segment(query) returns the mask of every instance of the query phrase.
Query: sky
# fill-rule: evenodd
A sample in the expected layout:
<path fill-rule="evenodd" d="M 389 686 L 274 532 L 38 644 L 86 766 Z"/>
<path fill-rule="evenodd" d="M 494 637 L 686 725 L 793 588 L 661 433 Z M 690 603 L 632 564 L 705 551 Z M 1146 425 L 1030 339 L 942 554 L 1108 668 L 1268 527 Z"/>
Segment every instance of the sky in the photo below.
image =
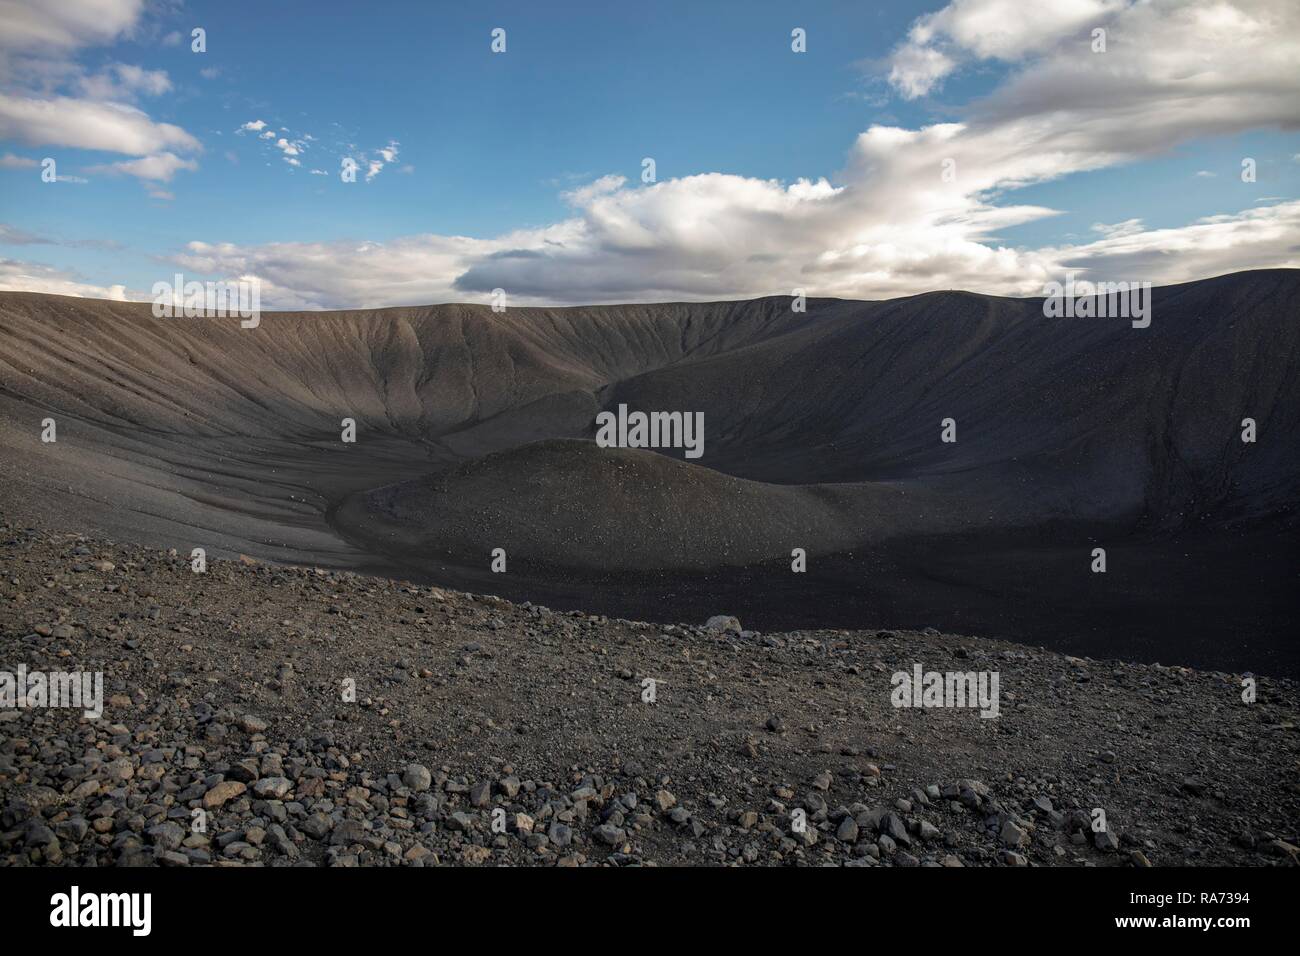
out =
<path fill-rule="evenodd" d="M 0 288 L 147 301 L 156 281 L 258 279 L 264 309 L 322 309 L 490 301 L 496 288 L 517 305 L 714 300 L 797 293 L 873 300 L 952 287 L 1001 295 L 1037 295 L 1071 270 L 1090 280 L 1172 283 L 1254 268 L 1300 266 L 1300 10 L 1295 0 L 955 0 L 951 3 L 778 2 L 518 3 L 138 0 L 0 0 Z"/>

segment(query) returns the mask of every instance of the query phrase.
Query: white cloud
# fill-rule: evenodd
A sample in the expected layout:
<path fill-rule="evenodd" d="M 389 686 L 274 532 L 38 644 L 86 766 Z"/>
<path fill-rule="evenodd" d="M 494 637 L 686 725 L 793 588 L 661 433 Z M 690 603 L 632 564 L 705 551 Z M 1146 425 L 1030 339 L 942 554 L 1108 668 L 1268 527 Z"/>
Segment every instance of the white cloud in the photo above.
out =
<path fill-rule="evenodd" d="M 124 285 L 98 285 L 84 282 L 74 274 L 47 265 L 0 258 L 0 291 L 24 291 L 125 301 L 142 297 L 128 293 Z"/>
<path fill-rule="evenodd" d="M 889 81 L 906 99 L 914 99 L 926 94 L 954 69 L 957 64 L 951 57 L 935 48 L 908 42 L 892 54 Z"/>
<path fill-rule="evenodd" d="M 149 181 L 170 182 L 176 172 L 180 170 L 196 170 L 198 165 L 196 161 L 183 159 L 170 152 L 164 152 L 157 154 L 143 157 L 139 159 L 91 167 L 88 171 L 94 173 L 123 174 Z"/>
<path fill-rule="evenodd" d="M 0 139 L 18 140 L 31 146 L 95 150 L 142 158 L 138 161 L 100 167 L 146 178 L 160 178 L 165 167 L 193 169 L 198 165 L 191 159 L 177 160 L 175 153 L 198 153 L 203 148 L 197 139 L 179 126 L 152 120 L 146 113 L 125 101 L 168 93 L 172 87 L 167 72 L 125 63 L 110 63 L 95 73 L 88 73 L 71 58 L 79 48 L 109 43 L 137 32 L 145 0 L 61 0 L 57 4 L 38 0 L 0 0 L 0 80 L 7 84 L 0 96 Z M 81 177 L 59 176 L 60 181 L 85 182 Z"/>
<path fill-rule="evenodd" d="M 483 252 L 505 247 L 498 242 L 427 235 L 407 237 L 387 243 L 337 241 L 324 243 L 276 243 L 254 248 L 227 243 L 190 242 L 175 264 L 196 274 L 257 276 L 260 280 L 263 306 L 284 309 L 317 309 L 338 307 L 340 303 L 404 304 L 465 299 L 453 288 L 454 277 Z"/>
<path fill-rule="evenodd" d="M 368 156 L 364 154 L 354 157 L 360 165 L 365 165 L 366 169 L 365 178 L 367 182 L 372 181 L 388 165 L 396 161 L 399 151 L 399 143 L 395 140 L 390 140 L 387 146 L 375 150 L 375 154 Z"/>
<path fill-rule="evenodd" d="M 130 106 L 61 97 L 47 100 L 0 94 L 0 138 L 16 139 L 34 146 L 60 146 L 112 152 L 130 155 L 148 155 L 160 149 L 171 147 L 186 151 L 201 150 L 199 142 L 185 130 L 171 124 L 154 122 L 143 112 Z"/>
<path fill-rule="evenodd" d="M 239 135 L 246 132 L 258 134 L 258 140 L 266 142 L 279 151 L 282 159 L 292 167 L 302 166 L 299 158 L 315 138 L 308 134 L 295 137 L 285 126 L 279 129 L 291 136 L 281 136 L 262 119 L 244 122 L 235 132 Z"/>
<path fill-rule="evenodd" d="M 284 137 L 279 137 L 275 143 L 275 147 L 281 151 L 282 157 L 287 164 L 293 167 L 300 167 L 302 161 L 298 158 L 307 147 L 306 141 L 302 139 L 290 140 Z"/>
<path fill-rule="evenodd" d="M 1182 227 L 1157 229 L 1106 237 L 1092 244 L 1042 251 L 1043 255 L 1056 257 L 1064 268 L 1082 268 L 1091 274 L 1170 283 L 1255 268 L 1300 267 L 1300 200 L 1208 217 Z"/>
<path fill-rule="evenodd" d="M 945 8 L 919 18 L 910 29 L 907 39 L 891 54 L 889 81 L 905 98 L 913 99 L 931 92 L 965 60 L 1017 61 L 1040 52 L 1045 45 L 1074 41 L 1078 46 L 1078 56 L 1089 54 L 1090 27 L 1105 26 L 1109 17 L 1127 6 L 1126 0 L 1035 0 L 1031 12 L 1021 0 L 955 0 Z"/>
<path fill-rule="evenodd" d="M 626 247 L 594 243 L 583 219 L 488 240 L 430 235 L 404 237 L 388 242 L 277 243 L 261 246 L 193 242 L 174 261 L 192 272 L 224 276 L 255 275 L 263 281 L 263 304 L 276 309 L 328 309 L 486 300 L 491 289 L 502 286 L 516 304 L 573 304 L 629 301 L 702 300 L 788 293 L 803 286 L 812 294 L 883 298 L 949 287 L 1008 295 L 1040 295 L 1044 283 L 1073 269 L 1091 277 L 1167 284 L 1252 268 L 1300 266 L 1300 201 L 1206 219 L 1180 228 L 1149 230 L 1119 229 L 1090 244 L 1025 251 L 967 243 L 959 234 L 940 237 L 925 249 L 903 238 L 893 247 L 878 243 L 819 260 L 806 272 L 791 268 L 772 251 L 780 244 L 775 237 L 749 256 L 722 256 L 707 242 L 694 254 L 676 244 L 638 248 L 639 229 L 630 229 Z M 770 190 L 769 201 L 781 202 L 778 186 L 742 179 L 734 187 Z M 664 197 L 660 213 L 677 207 Z"/>
<path fill-rule="evenodd" d="M 4 48 L 16 50 L 64 50 L 111 42 L 134 27 L 145 6 L 144 0 L 32 0 L 5 0 L 0 6 L 0 34 Z"/>
<path fill-rule="evenodd" d="M 1143 232 L 1144 226 L 1142 220 L 1138 218 L 1132 218 L 1118 223 L 1110 224 L 1096 223 L 1091 226 L 1092 230 L 1111 238 L 1133 235 Z"/>
<path fill-rule="evenodd" d="M 115 63 L 96 74 L 82 76 L 77 82 L 80 89 L 88 98 L 99 100 L 132 100 L 138 95 L 158 96 L 170 91 L 173 86 L 165 70 L 148 70 L 129 64 Z"/>
<path fill-rule="evenodd" d="M 601 177 L 589 183 L 564 192 L 562 196 L 570 205 L 581 207 L 602 196 L 614 194 L 624 187 L 626 183 L 626 177 L 610 174 Z"/>
<path fill-rule="evenodd" d="M 6 153 L 0 159 L 0 168 L 8 169 L 31 168 L 38 166 L 39 164 L 37 160 L 33 158 L 18 156 L 12 153 Z"/>

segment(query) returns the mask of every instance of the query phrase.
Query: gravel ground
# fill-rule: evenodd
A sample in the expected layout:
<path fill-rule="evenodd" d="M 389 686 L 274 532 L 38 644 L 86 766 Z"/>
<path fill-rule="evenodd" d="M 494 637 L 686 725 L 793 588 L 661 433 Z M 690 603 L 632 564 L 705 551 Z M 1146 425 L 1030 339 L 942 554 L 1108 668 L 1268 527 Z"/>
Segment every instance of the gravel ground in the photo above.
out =
<path fill-rule="evenodd" d="M 950 865 L 1297 865 L 1300 794 L 1296 682 L 1258 677 L 1254 703 L 1242 701 L 1243 675 L 1075 658 L 1008 643 L 929 631 L 747 631 L 732 619 L 669 625 L 610 619 L 336 571 L 217 560 L 195 574 L 185 556 L 0 523 L 0 671 L 103 671 L 105 705 L 101 720 L 70 709 L 0 707 L 0 861 L 7 865 Z M 1000 715 L 991 720 L 965 708 L 895 708 L 890 676 L 920 663 L 925 670 L 999 673 Z"/>

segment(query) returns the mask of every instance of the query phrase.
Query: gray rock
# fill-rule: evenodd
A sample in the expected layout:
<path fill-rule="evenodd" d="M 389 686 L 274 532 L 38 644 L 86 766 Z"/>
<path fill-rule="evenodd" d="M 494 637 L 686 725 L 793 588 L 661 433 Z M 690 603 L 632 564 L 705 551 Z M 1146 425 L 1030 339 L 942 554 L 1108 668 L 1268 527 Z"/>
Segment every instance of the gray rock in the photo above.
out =
<path fill-rule="evenodd" d="M 333 821 L 324 814 L 318 812 L 308 816 L 298 827 L 310 837 L 317 840 L 323 839 L 329 833 L 333 826 Z"/>
<path fill-rule="evenodd" d="M 331 844 L 337 846 L 341 845 L 345 846 L 362 842 L 369 834 L 362 823 L 356 820 L 347 819 L 338 823 L 333 829 L 330 840 Z"/>
<path fill-rule="evenodd" d="M 253 715 L 244 715 L 239 718 L 237 723 L 243 731 L 250 734 L 261 733 L 268 729 L 268 722 L 260 718 Z"/>
<path fill-rule="evenodd" d="M 178 849 L 186 834 L 182 827 L 174 822 L 168 821 L 150 828 L 147 832 L 156 846 L 165 851 L 170 851 Z"/>
<path fill-rule="evenodd" d="M 404 785 L 413 791 L 420 792 L 427 790 L 432 786 L 432 775 L 428 768 L 418 764 L 410 764 L 405 768 L 402 779 Z"/>
<path fill-rule="evenodd" d="M 552 824 L 548 831 L 547 835 L 550 841 L 558 847 L 568 847 L 572 842 L 572 831 L 570 827 L 564 824 L 556 822 Z"/>
<path fill-rule="evenodd" d="M 880 821 L 879 832 L 888 837 L 897 844 L 904 846 L 910 846 L 912 841 L 902 820 L 897 814 L 891 812 L 886 814 Z"/>
<path fill-rule="evenodd" d="M 471 816 L 461 811 L 457 811 L 450 815 L 447 821 L 447 825 L 448 829 L 458 832 L 467 832 L 473 829 L 474 821 Z"/>
<path fill-rule="evenodd" d="M 292 788 L 292 782 L 287 778 L 279 776 L 261 778 L 253 786 L 253 791 L 255 795 L 263 799 L 278 800 L 284 797 Z"/>
<path fill-rule="evenodd" d="M 27 846 L 45 846 L 56 845 L 60 842 L 53 830 L 48 826 L 38 821 L 32 821 L 28 826 L 24 836 L 24 841 Z"/>
<path fill-rule="evenodd" d="M 741 633 L 742 629 L 740 622 L 735 616 L 716 615 L 709 618 L 705 624 L 705 629 L 713 632 L 722 633 L 732 633 L 738 635 Z"/>
<path fill-rule="evenodd" d="M 999 832 L 999 840 L 1005 848 L 1019 848 L 1028 844 L 1030 840 L 1028 833 L 1011 820 L 1006 820 Z"/>

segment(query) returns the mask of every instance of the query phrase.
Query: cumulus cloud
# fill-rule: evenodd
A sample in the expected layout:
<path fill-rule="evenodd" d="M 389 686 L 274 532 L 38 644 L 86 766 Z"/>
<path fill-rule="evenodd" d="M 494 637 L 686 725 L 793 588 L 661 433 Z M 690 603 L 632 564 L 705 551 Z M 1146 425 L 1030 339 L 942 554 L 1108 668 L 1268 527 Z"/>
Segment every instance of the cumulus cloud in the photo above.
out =
<path fill-rule="evenodd" d="M 319 309 L 486 300 L 493 288 L 505 288 L 515 304 L 566 304 L 718 299 L 789 293 L 800 286 L 811 294 L 873 299 L 952 287 L 1006 295 L 1040 295 L 1044 284 L 1074 269 L 1090 277 L 1167 284 L 1252 268 L 1300 266 L 1300 201 L 1204 219 L 1180 228 L 1148 230 L 1126 225 L 1089 244 L 1022 250 L 973 242 L 956 227 L 951 233 L 895 234 L 897 227 L 879 226 L 862 246 L 826 252 L 813 236 L 823 219 L 806 207 L 807 235 L 796 250 L 781 248 L 795 233 L 748 234 L 761 241 L 736 255 L 696 235 L 683 244 L 645 230 L 647 221 L 669 213 L 685 197 L 666 195 L 648 201 L 655 209 L 596 211 L 584 206 L 582 216 L 539 230 L 523 230 L 490 240 L 422 234 L 383 242 L 278 243 L 255 246 L 193 242 L 174 260 L 189 271 L 217 275 L 257 275 L 263 282 L 263 301 L 268 308 Z M 733 188 L 768 190 L 768 207 L 797 201 L 777 184 L 738 179 Z M 703 188 L 703 184 L 674 180 L 677 189 Z M 743 230 L 733 234 L 738 245 L 746 238 Z"/>
<path fill-rule="evenodd" d="M 373 154 L 356 157 L 360 165 L 365 165 L 366 169 L 365 178 L 367 182 L 372 181 L 388 165 L 394 162 L 397 158 L 399 150 L 399 143 L 395 140 L 390 140 L 387 146 L 379 148 Z"/>
<path fill-rule="evenodd" d="M 274 142 L 275 147 L 281 151 L 282 158 L 287 164 L 296 167 L 301 165 L 301 160 L 298 158 L 307 147 L 306 141 L 302 139 L 290 140 L 284 137 L 280 137 Z"/>
<path fill-rule="evenodd" d="M 293 168 L 301 166 L 300 156 L 307 150 L 314 137 L 309 134 L 295 135 L 285 127 L 280 127 L 280 132 L 290 133 L 289 137 L 281 136 L 261 118 L 243 123 L 235 132 L 237 136 L 246 133 L 256 133 L 258 141 L 263 141 L 279 151 L 282 159 Z"/>
<path fill-rule="evenodd" d="M 0 94 L 0 137 L 34 146 L 84 149 L 142 157 L 138 162 L 113 165 L 120 171 L 150 180 L 178 153 L 198 153 L 203 148 L 197 139 L 179 126 L 155 121 L 130 102 L 142 96 L 157 96 L 172 90 L 167 72 L 125 63 L 111 63 L 91 74 L 72 59 L 79 48 L 115 41 L 136 31 L 146 4 L 141 0 L 61 0 L 56 4 L 37 0 L 5 0 L 0 3 L 0 78 L 6 86 Z M 193 169 L 197 164 L 188 158 L 171 167 Z M 81 178 L 60 176 L 61 181 L 85 181 Z"/>
<path fill-rule="evenodd" d="M 24 291 L 125 301 L 142 298 L 129 292 L 123 284 L 105 286 L 85 282 L 73 273 L 43 264 L 25 262 L 6 258 L 0 258 L 0 291 Z"/>
<path fill-rule="evenodd" d="M 130 100 L 139 95 L 158 96 L 171 90 L 172 84 L 165 70 L 148 70 L 135 65 L 116 63 L 98 73 L 82 76 L 77 82 L 82 92 L 91 99 L 108 100 Z"/>
<path fill-rule="evenodd" d="M 130 155 L 147 155 L 161 148 L 171 147 L 186 151 L 197 151 L 202 148 L 197 139 L 178 126 L 154 122 L 143 112 L 127 105 L 61 97 L 45 100 L 0 93 L 0 138 L 19 140 L 33 146 L 47 145 L 106 151 Z"/>
<path fill-rule="evenodd" d="M 428 302 L 446 302 L 465 298 L 453 288 L 454 277 L 478 257 L 505 246 L 496 241 L 431 235 L 404 237 L 387 243 L 338 241 L 332 242 L 280 243 L 249 247 L 228 243 L 190 242 L 174 262 L 194 274 L 257 276 L 260 280 L 263 306 L 282 309 L 323 309 L 363 303 L 379 306 Z"/>
<path fill-rule="evenodd" d="M 357 168 L 364 171 L 364 181 L 371 182 L 388 166 L 397 161 L 400 145 L 396 139 L 390 139 L 387 145 L 370 151 L 360 149 L 353 143 L 340 144 L 339 148 L 344 157 L 349 158 L 355 163 Z M 414 168 L 408 165 L 400 168 L 400 172 L 412 172 Z M 313 141 L 314 137 L 306 134 L 303 138 L 308 141 Z"/>
<path fill-rule="evenodd" d="M 144 0 L 60 0 L 56 4 L 45 0 L 6 0 L 0 7 L 0 35 L 4 36 L 3 47 L 16 50 L 68 50 L 78 47 L 108 43 L 131 30 L 137 22 L 145 6 Z"/>
<path fill-rule="evenodd" d="M 88 171 L 95 173 L 122 174 L 133 176 L 140 179 L 158 182 L 170 182 L 178 170 L 193 170 L 198 167 L 195 161 L 181 158 L 170 152 L 163 152 L 158 154 L 143 157 L 139 159 L 91 167 Z"/>
<path fill-rule="evenodd" d="M 954 69 L 956 64 L 953 58 L 933 47 L 915 43 L 910 43 L 902 46 L 892 54 L 889 81 L 906 99 L 914 99 L 926 94 Z"/>
<path fill-rule="evenodd" d="M 945 8 L 919 18 L 890 57 L 889 82 L 907 99 L 919 98 L 937 88 L 945 78 L 965 62 L 975 60 L 997 60 L 1011 63 L 1040 54 L 1044 46 L 1061 46 L 1068 40 L 1078 44 L 1078 56 L 1088 53 L 1090 34 L 1085 28 L 1103 27 L 1111 16 L 1127 7 L 1125 0 L 1036 0 L 1030 12 L 1021 0 L 955 0 Z"/>
<path fill-rule="evenodd" d="M 1255 268 L 1300 267 L 1300 200 L 1249 209 L 1240 213 L 1209 216 L 1183 227 L 1146 230 L 1107 236 L 1097 242 L 1068 248 L 1042 250 L 1043 255 L 1056 259 L 1063 268 L 1084 270 L 1091 275 L 1123 277 L 1169 283 Z"/>
<path fill-rule="evenodd" d="M 1170 136 L 1181 142 L 1203 136 L 1219 136 L 1270 125 L 1295 130 L 1299 125 L 1295 63 L 1300 55 L 1300 7 L 1285 0 L 1200 0 L 1196 2 L 1153 1 L 1124 7 L 1109 18 L 1107 53 L 1088 53 L 1087 37 L 1064 36 L 1055 44 L 1047 44 L 973 112 L 980 121 L 1035 120 L 1072 131 L 1105 148 L 1143 156 L 1162 149 Z"/>

